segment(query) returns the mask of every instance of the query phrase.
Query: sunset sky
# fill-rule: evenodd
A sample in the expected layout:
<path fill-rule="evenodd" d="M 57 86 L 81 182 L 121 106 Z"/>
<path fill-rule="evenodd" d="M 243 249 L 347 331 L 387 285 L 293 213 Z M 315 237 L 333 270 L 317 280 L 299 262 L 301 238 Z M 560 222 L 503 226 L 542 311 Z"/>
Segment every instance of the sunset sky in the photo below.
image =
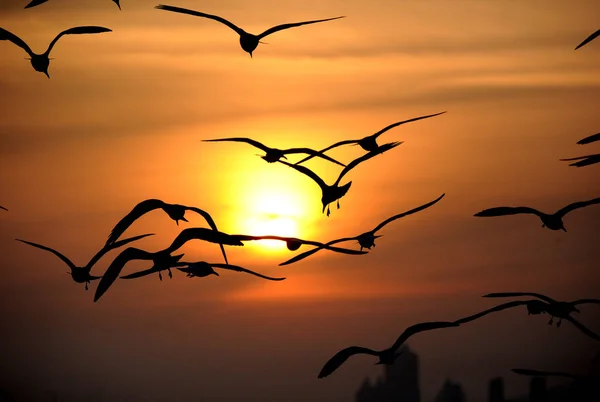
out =
<path fill-rule="evenodd" d="M 563 219 L 568 232 L 546 230 L 536 216 L 474 218 L 473 213 L 494 206 L 531 206 L 551 214 L 569 203 L 600 197 L 600 164 L 577 169 L 558 159 L 600 153 L 600 143 L 577 145 L 576 141 L 600 131 L 600 39 L 574 52 L 573 48 L 600 26 L 599 0 L 345 0 L 204 0 L 161 0 L 167 4 L 219 15 L 256 34 L 277 24 L 345 15 L 344 19 L 282 31 L 265 38 L 251 57 L 240 48 L 236 32 L 215 21 L 154 9 L 159 0 L 121 0 L 122 12 L 110 0 L 52 0 L 35 8 L 23 9 L 28 0 L 1 0 L 0 27 L 16 34 L 40 54 L 61 30 L 81 25 L 104 25 L 114 32 L 62 37 L 51 54 L 50 79 L 33 70 L 24 51 L 6 40 L 0 43 L 0 204 L 10 211 L 0 211 L 2 355 L 0 387 L 29 387 L 33 393 L 53 389 L 66 399 L 102 395 L 105 401 L 350 402 L 365 377 L 375 378 L 381 370 L 372 356 L 355 356 L 328 378 L 316 379 L 322 365 L 339 350 L 353 344 L 383 350 L 408 326 L 421 321 L 452 321 L 504 302 L 480 298 L 488 292 L 533 291 L 559 299 L 600 298 L 599 205 L 577 210 Z M 218 277 L 188 279 L 179 271 L 161 281 L 154 275 L 131 281 L 117 280 L 99 302 L 92 303 L 96 283 L 87 291 L 66 274 L 67 267 L 53 255 L 13 240 L 18 238 L 54 247 L 82 266 L 100 249 L 115 224 L 140 201 L 150 198 L 202 208 L 212 215 L 220 230 L 229 233 L 286 235 L 323 242 L 368 231 L 387 218 L 435 199 L 443 193 L 447 195 L 433 207 L 387 225 L 369 255 L 349 256 L 323 251 L 293 265 L 277 266 L 296 254 L 279 245 L 252 243 L 227 250 L 230 263 L 287 280 L 274 282 L 223 270 Z M 504 375 L 509 396 L 525 394 L 529 379 L 509 372 L 514 367 L 577 372 L 600 348 L 566 321 L 559 329 L 547 325 L 548 316 L 529 316 L 516 308 L 455 328 L 419 334 L 407 343 L 420 357 L 423 402 L 430 402 L 447 377 L 462 383 L 471 402 L 485 400 L 489 378 Z M 338 209 L 332 204 L 330 218 L 321 213 L 320 188 L 307 177 L 279 163 L 269 164 L 255 155 L 263 153 L 247 144 L 201 142 L 213 138 L 250 137 L 276 148 L 305 147 L 320 149 L 340 140 L 362 138 L 398 121 L 443 111 L 447 114 L 397 127 L 380 136 L 379 143 L 404 140 L 403 144 L 356 167 L 341 181 L 354 183 Z M 201 216 L 188 212 L 179 227 L 161 211 L 153 211 L 132 225 L 124 235 L 156 234 L 131 245 L 153 252 L 166 248 L 183 228 L 207 225 Z M 186 260 L 223 261 L 218 246 L 193 240 L 182 249 Z M 342 168 L 314 158 L 305 164 L 332 184 Z M 583 305 L 579 320 L 600 332 L 600 306 Z M 358 146 L 333 149 L 328 155 L 347 164 L 364 153 Z M 100 276 L 119 251 L 112 251 L 91 272 Z M 124 274 L 150 266 L 137 261 L 125 267 Z"/>

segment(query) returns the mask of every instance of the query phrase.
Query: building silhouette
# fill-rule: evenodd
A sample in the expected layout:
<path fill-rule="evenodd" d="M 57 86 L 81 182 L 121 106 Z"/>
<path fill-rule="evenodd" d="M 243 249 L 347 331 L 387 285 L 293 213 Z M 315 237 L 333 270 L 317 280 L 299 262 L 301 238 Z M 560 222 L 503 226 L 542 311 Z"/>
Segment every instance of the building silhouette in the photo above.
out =
<path fill-rule="evenodd" d="M 516 398 L 504 399 L 504 387 L 503 380 L 499 378 L 492 379 L 489 384 L 488 402 L 600 402 L 600 380 L 596 379 L 584 379 L 572 381 L 564 385 L 548 388 L 545 377 L 532 377 L 530 381 L 528 395 Z"/>
<path fill-rule="evenodd" d="M 355 398 L 355 402 L 420 402 L 419 373 L 419 363 L 418 356 L 409 349 L 407 345 L 401 348 L 402 354 L 393 365 L 384 365 L 384 372 L 382 376 L 378 377 L 373 385 L 367 377 L 364 381 L 356 393 Z"/>
<path fill-rule="evenodd" d="M 438 393 L 435 398 L 435 402 L 466 402 L 466 397 L 461 385 L 459 383 L 446 379 L 441 389 Z"/>
<path fill-rule="evenodd" d="M 488 402 L 506 402 L 504 394 L 504 380 L 500 377 L 496 377 L 490 381 L 488 389 Z"/>

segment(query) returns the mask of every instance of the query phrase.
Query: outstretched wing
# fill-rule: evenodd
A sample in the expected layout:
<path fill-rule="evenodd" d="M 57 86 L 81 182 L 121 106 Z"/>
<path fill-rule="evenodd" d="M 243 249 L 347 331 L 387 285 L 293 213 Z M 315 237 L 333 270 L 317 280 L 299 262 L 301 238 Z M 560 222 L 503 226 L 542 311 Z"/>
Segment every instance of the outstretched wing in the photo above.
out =
<path fill-rule="evenodd" d="M 558 376 L 576 379 L 576 378 L 580 377 L 572 374 L 559 372 L 550 372 L 542 371 L 527 369 L 512 369 L 510 370 L 518 374 L 523 375 L 540 377 L 553 376 Z"/>
<path fill-rule="evenodd" d="M 34 7 L 42 4 L 48 1 L 49 0 L 33 0 L 24 7 L 25 9 Z"/>
<path fill-rule="evenodd" d="M 160 4 L 160 5 L 155 6 L 155 9 L 160 9 L 180 13 L 201 17 L 211 19 L 219 22 L 229 27 L 233 30 L 240 35 L 245 34 L 245 31 L 229 21 L 221 17 L 192 10 L 173 6 L 165 5 Z"/>
<path fill-rule="evenodd" d="M 133 279 L 149 275 L 153 273 L 157 273 L 160 271 L 154 267 L 148 269 L 140 271 L 130 274 L 122 276 L 120 276 L 120 279 Z"/>
<path fill-rule="evenodd" d="M 600 336 L 572 317 L 568 315 L 567 316 L 562 319 L 564 319 L 570 322 L 583 333 L 593 339 L 597 341 L 600 341 Z"/>
<path fill-rule="evenodd" d="M 496 207 L 492 208 L 486 209 L 474 214 L 474 216 L 479 217 L 493 217 L 509 215 L 522 214 L 534 214 L 538 216 L 542 216 L 541 212 L 535 209 L 527 207 Z"/>
<path fill-rule="evenodd" d="M 152 260 L 153 254 L 133 247 L 129 247 L 119 254 L 110 265 L 100 280 L 95 293 L 94 302 L 98 301 L 100 297 L 104 294 L 117 278 L 124 267 L 129 261 L 138 259 L 145 260 Z"/>
<path fill-rule="evenodd" d="M 348 144 L 356 144 L 361 140 L 345 140 L 336 143 L 317 152 L 322 153 L 323 153 L 329 150 L 337 147 L 340 146 Z M 296 165 L 300 164 L 309 160 L 316 156 L 312 155 L 303 159 L 296 163 Z"/>
<path fill-rule="evenodd" d="M 77 268 L 74 263 L 65 256 L 56 250 L 53 249 L 49 247 L 44 246 L 40 244 L 35 243 L 19 239 L 14 239 L 16 240 L 32 246 L 52 253 L 63 261 L 72 270 Z"/>
<path fill-rule="evenodd" d="M 484 316 L 491 313 L 504 310 L 510 308 L 519 306 L 526 305 L 532 301 L 513 301 L 511 302 L 505 303 L 483 311 L 479 313 L 457 320 L 455 323 L 462 324 L 475 320 Z"/>
<path fill-rule="evenodd" d="M 291 164 L 285 161 L 281 160 L 278 161 L 278 162 L 286 165 L 306 175 L 315 181 L 319 186 L 322 189 L 326 188 L 327 186 L 323 180 L 315 173 L 311 170 L 303 166 L 295 164 Z"/>
<path fill-rule="evenodd" d="M 590 165 L 597 163 L 600 163 L 600 154 L 591 154 L 593 155 L 588 155 L 579 157 L 563 159 L 560 159 L 560 161 L 572 161 L 577 160 L 578 162 L 573 163 L 568 166 L 571 166 L 582 167 Z"/>
<path fill-rule="evenodd" d="M 0 206 L 0 209 L 7 211 L 8 211 L 8 209 L 2 206 Z"/>
<path fill-rule="evenodd" d="M 287 279 L 285 277 L 277 278 L 266 276 L 256 272 L 249 270 L 245 268 L 234 265 L 224 264 L 209 264 L 212 266 L 216 268 L 226 269 L 241 272 L 247 273 L 265 279 L 275 281 L 279 281 Z"/>
<path fill-rule="evenodd" d="M 24 50 L 33 58 L 34 54 L 28 45 L 21 39 L 17 36 L 6 30 L 2 28 L 0 28 L 0 40 L 7 40 L 22 48 Z"/>
<path fill-rule="evenodd" d="M 112 230 L 106 242 L 106 246 L 109 246 L 115 242 L 134 222 L 145 214 L 153 210 L 161 208 L 166 204 L 162 201 L 157 199 L 148 199 L 139 203 L 124 217 L 118 222 Z"/>
<path fill-rule="evenodd" d="M 424 116 L 422 116 L 418 117 L 407 120 L 402 121 L 391 124 L 376 133 L 371 135 L 370 137 L 372 137 L 376 139 L 382 134 L 391 129 L 406 123 L 413 122 L 419 120 L 437 116 L 446 113 L 446 111 L 438 113 Z"/>
<path fill-rule="evenodd" d="M 203 140 L 203 142 L 240 142 L 247 143 L 266 152 L 267 152 L 271 149 L 270 148 L 259 142 L 255 140 L 248 138 L 239 137 L 235 137 L 233 138 L 214 139 L 210 140 Z"/>
<path fill-rule="evenodd" d="M 590 42 L 600 35 L 600 29 L 593 33 L 577 46 L 575 49 L 576 50 Z"/>
<path fill-rule="evenodd" d="M 376 156 L 394 148 L 403 142 L 393 142 L 391 143 L 383 144 L 376 149 L 378 150 L 371 151 L 360 157 L 355 159 L 346 166 L 340 174 L 334 185 L 337 185 L 346 174 L 355 167 L 361 163 L 366 161 Z"/>
<path fill-rule="evenodd" d="M 557 303 L 557 301 L 547 296 L 538 293 L 526 292 L 502 292 L 498 293 L 490 293 L 481 297 L 491 298 L 500 297 L 513 297 L 528 296 L 535 297 L 550 303 Z"/>
<path fill-rule="evenodd" d="M 396 350 L 413 335 L 420 332 L 432 330 L 437 329 L 453 327 L 458 327 L 459 324 L 455 322 L 424 322 L 409 327 L 401 334 L 393 345 L 390 349 L 395 351 Z"/>
<path fill-rule="evenodd" d="M 600 133 L 599 133 L 583 138 L 576 143 L 582 145 L 590 143 L 597 141 L 600 141 Z M 600 31 L 600 30 L 598 31 L 599 33 Z"/>
<path fill-rule="evenodd" d="M 293 154 L 302 153 L 311 155 L 314 157 L 319 157 L 339 165 L 345 167 L 346 165 L 326 155 L 322 152 L 318 151 L 308 148 L 290 148 L 292 149 L 283 150 L 284 155 L 285 154 Z"/>
<path fill-rule="evenodd" d="M 218 229 L 216 224 L 213 219 L 209 213 L 199 208 L 193 207 L 186 207 L 186 209 L 197 213 L 201 215 L 206 220 L 209 225 L 211 229 L 218 232 Z M 223 243 L 219 243 L 220 248 L 222 252 L 222 254 L 226 263 L 228 263 L 228 261 L 224 247 Z"/>
<path fill-rule="evenodd" d="M 283 30 L 304 25 L 312 24 L 316 23 L 329 21 L 338 19 L 346 17 L 344 16 L 340 16 L 338 17 L 307 21 L 294 23 L 290 23 L 278 25 L 268 29 L 259 35 L 258 36 L 259 39 L 263 38 L 273 33 Z"/>
<path fill-rule="evenodd" d="M 562 218 L 564 216 L 568 213 L 576 209 L 585 207 L 590 205 L 599 204 L 600 202 L 600 197 L 598 198 L 592 199 L 587 201 L 577 202 L 568 205 L 557 212 L 556 211 L 556 215 Z"/>
<path fill-rule="evenodd" d="M 580 299 L 569 303 L 569 304 L 573 305 L 584 304 L 600 304 L 600 300 L 598 299 Z"/>
<path fill-rule="evenodd" d="M 427 208 L 435 204 L 445 196 L 445 193 L 436 199 L 430 202 L 413 209 L 393 216 L 384 221 L 371 231 L 371 233 L 375 233 L 389 223 L 395 220 L 414 213 L 418 212 Z"/>
<path fill-rule="evenodd" d="M 318 378 L 323 378 L 328 376 L 341 366 L 347 359 L 356 354 L 366 354 L 375 356 L 379 356 L 379 352 L 367 348 L 355 346 L 351 346 L 342 350 L 337 353 L 329 360 L 328 360 L 319 373 Z"/>
<path fill-rule="evenodd" d="M 98 251 L 94 257 L 90 260 L 86 266 L 86 268 L 91 269 L 105 254 L 114 249 L 119 248 L 125 245 L 143 238 L 154 235 L 155 234 L 145 234 L 120 240 L 108 246 L 105 245 L 102 249 Z"/>
<path fill-rule="evenodd" d="M 104 27 L 96 26 L 79 26 L 81 27 L 76 27 L 65 30 L 60 33 L 53 39 L 45 53 L 47 57 L 56 43 L 63 35 L 80 34 L 94 34 L 108 32 L 112 32 L 112 30 Z"/>
<path fill-rule="evenodd" d="M 236 237 L 222 232 L 204 228 L 187 228 L 182 231 L 179 234 L 168 248 L 163 251 L 165 252 L 172 253 L 180 248 L 189 241 L 194 240 L 201 240 L 213 243 L 235 246 L 243 246 L 244 244 Z"/>
<path fill-rule="evenodd" d="M 350 237 L 338 239 L 316 247 L 312 249 L 299 254 L 292 258 L 278 265 L 281 266 L 288 265 L 301 260 L 321 250 L 326 249 L 347 254 L 362 254 L 367 252 L 362 251 L 345 249 L 341 248 L 334 247 L 330 247 L 331 245 L 342 242 L 356 240 L 356 237 Z"/>

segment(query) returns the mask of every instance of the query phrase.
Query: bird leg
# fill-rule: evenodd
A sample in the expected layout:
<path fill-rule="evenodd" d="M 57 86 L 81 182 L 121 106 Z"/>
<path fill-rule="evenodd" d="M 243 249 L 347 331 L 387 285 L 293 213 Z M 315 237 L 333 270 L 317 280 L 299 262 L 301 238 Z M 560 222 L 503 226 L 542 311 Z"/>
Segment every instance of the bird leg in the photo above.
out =
<path fill-rule="evenodd" d="M 329 218 L 330 214 L 330 208 L 328 204 L 327 211 L 327 215 Z"/>
<path fill-rule="evenodd" d="M 169 278 L 172 278 L 172 273 L 170 268 L 168 268 L 168 272 Z"/>
<path fill-rule="evenodd" d="M 339 198 L 337 201 L 337 209 L 341 208 L 340 207 Z"/>
<path fill-rule="evenodd" d="M 158 272 L 159 276 L 159 278 L 162 282 L 162 275 L 160 271 Z"/>
<path fill-rule="evenodd" d="M 551 316 L 551 318 L 549 322 L 548 321 L 548 325 L 552 325 L 553 323 L 553 318 L 555 318 Z"/>
<path fill-rule="evenodd" d="M 556 324 L 556 325 L 558 329 L 561 325 L 562 320 L 563 319 L 559 318 Z"/>
<path fill-rule="evenodd" d="M 85 284 L 85 289 L 87 292 L 88 288 L 88 285 L 89 281 L 86 281 Z"/>

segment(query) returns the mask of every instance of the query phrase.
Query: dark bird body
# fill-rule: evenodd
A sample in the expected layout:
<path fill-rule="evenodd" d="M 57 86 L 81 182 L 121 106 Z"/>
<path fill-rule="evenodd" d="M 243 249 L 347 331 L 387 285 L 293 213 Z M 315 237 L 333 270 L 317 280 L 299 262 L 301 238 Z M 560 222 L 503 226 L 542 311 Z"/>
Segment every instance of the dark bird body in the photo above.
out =
<path fill-rule="evenodd" d="M 99 283 L 95 293 L 94 302 L 97 302 L 119 276 L 120 273 L 127 263 L 134 260 L 142 260 L 153 261 L 153 266 L 149 269 L 158 272 L 165 269 L 169 269 L 183 257 L 183 254 L 173 256 L 165 250 L 153 253 L 131 247 L 126 249 L 117 256 L 106 270 Z"/>
<path fill-rule="evenodd" d="M 565 207 L 553 214 L 547 214 L 532 208 L 526 207 L 497 207 L 484 210 L 475 214 L 476 217 L 493 217 L 518 214 L 533 214 L 539 217 L 543 223 L 542 227 L 546 227 L 551 230 L 562 230 L 566 232 L 566 229 L 562 220 L 566 214 L 576 209 L 600 203 L 600 197 L 586 201 L 573 203 Z"/>
<path fill-rule="evenodd" d="M 318 376 L 318 378 L 323 378 L 328 376 L 341 366 L 347 359 L 356 354 L 366 354 L 376 356 L 380 360 L 375 364 L 383 364 L 390 365 L 394 363 L 401 353 L 397 353 L 397 350 L 413 335 L 420 332 L 443 328 L 458 327 L 459 324 L 448 322 L 427 322 L 417 324 L 407 328 L 397 339 L 395 343 L 390 348 L 378 351 L 358 346 L 352 346 L 342 350 L 335 354 L 324 366 Z"/>
<path fill-rule="evenodd" d="M 112 30 L 107 28 L 96 26 L 81 26 L 79 27 L 71 28 L 61 32 L 51 42 L 46 51 L 42 54 L 33 53 L 29 46 L 21 39 L 7 30 L 0 28 L 0 40 L 8 40 L 20 47 L 28 53 L 31 64 L 36 71 L 44 73 L 49 79 L 48 67 L 51 60 L 49 56 L 51 51 L 56 43 L 63 35 L 82 34 L 94 34 L 108 32 L 112 32 Z"/>
<path fill-rule="evenodd" d="M 366 232 L 354 237 L 348 237 L 334 240 L 300 254 L 287 261 L 279 264 L 281 266 L 290 264 L 301 260 L 317 252 L 322 249 L 341 242 L 355 240 L 359 243 L 361 252 L 363 248 L 370 249 L 375 246 L 375 240 L 381 236 L 375 234 L 389 223 L 398 219 L 418 212 L 430 207 L 435 204 L 443 198 L 446 194 L 442 194 L 440 197 L 430 202 L 413 209 L 393 216 L 387 219 L 374 228 L 373 230 Z"/>
<path fill-rule="evenodd" d="M 91 275 L 91 269 L 105 254 L 114 249 L 119 248 L 129 243 L 143 238 L 148 236 L 152 236 L 154 234 L 146 234 L 137 236 L 121 240 L 108 246 L 105 245 L 101 250 L 97 252 L 85 266 L 81 267 L 76 266 L 73 262 L 61 253 L 49 247 L 44 246 L 40 244 L 18 239 L 16 240 L 40 249 L 51 252 L 63 261 L 69 268 L 72 279 L 77 283 L 85 283 L 85 288 L 87 291 L 89 282 L 102 278 L 99 276 L 95 276 Z"/>
<path fill-rule="evenodd" d="M 329 21 L 344 18 L 344 16 L 331 18 L 278 25 L 269 29 L 258 35 L 255 35 L 247 32 L 224 18 L 218 16 L 183 8 L 161 4 L 154 7 L 158 9 L 200 17 L 211 19 L 219 22 L 227 26 L 236 32 L 240 37 L 239 41 L 241 48 L 252 56 L 254 50 L 256 49 L 263 38 L 269 35 L 282 30 L 309 24 Z"/>
<path fill-rule="evenodd" d="M 109 245 L 114 242 L 137 220 L 147 213 L 157 209 L 162 209 L 169 217 L 175 221 L 177 225 L 180 220 L 187 222 L 189 221 L 184 217 L 187 210 L 200 214 L 214 231 L 218 231 L 216 224 L 209 213 L 196 207 L 192 207 L 176 204 L 170 204 L 157 199 L 149 199 L 139 203 L 123 218 L 118 222 L 112 230 L 106 242 Z M 221 251 L 226 263 L 228 262 L 224 247 L 220 244 Z"/>
<path fill-rule="evenodd" d="M 176 264 L 176 269 L 187 274 L 187 277 L 191 278 L 196 277 L 205 277 L 212 274 L 218 276 L 220 275 L 213 269 L 216 268 L 230 270 L 238 272 L 247 273 L 267 280 L 276 281 L 286 280 L 285 277 L 276 278 L 263 275 L 254 271 L 249 270 L 245 268 L 234 265 L 215 263 L 209 263 L 201 261 L 201 262 L 188 263 L 180 262 Z M 185 265 L 181 267 L 178 265 Z"/>
<path fill-rule="evenodd" d="M 334 148 L 344 145 L 358 145 L 364 150 L 368 152 L 375 151 L 377 150 L 379 146 L 377 142 L 378 137 L 387 131 L 398 126 L 411 122 L 436 116 L 446 113 L 446 111 L 438 113 L 419 117 L 407 120 L 394 123 L 386 127 L 374 134 L 355 140 L 346 140 L 338 142 L 319 151 L 321 153 L 323 153 Z M 312 158 L 314 156 L 309 156 L 296 163 L 299 164 L 305 162 Z"/>
<path fill-rule="evenodd" d="M 342 171 L 333 185 L 328 185 L 315 173 L 306 167 L 296 164 L 291 164 L 280 159 L 279 162 L 288 166 L 304 174 L 312 179 L 318 184 L 321 189 L 322 193 L 321 201 L 323 206 L 322 212 L 324 213 L 327 207 L 327 216 L 331 215 L 330 214 L 329 204 L 337 201 L 337 206 L 339 210 L 339 201 L 348 191 L 352 183 L 351 181 L 341 186 L 339 186 L 340 181 L 348 172 L 359 164 L 373 157 L 383 153 L 401 144 L 401 142 L 394 142 L 392 143 L 384 144 L 375 151 L 370 152 L 354 160 L 345 167 Z"/>
<path fill-rule="evenodd" d="M 34 7 L 42 4 L 47 2 L 49 0 L 33 0 L 24 7 L 25 9 Z M 121 10 L 120 1 L 121 0 L 110 0 L 113 2 L 118 6 L 119 10 Z"/>
<path fill-rule="evenodd" d="M 574 49 L 576 50 L 590 42 L 599 36 L 600 36 L 600 29 L 596 31 L 589 36 Z"/>
<path fill-rule="evenodd" d="M 345 167 L 346 165 L 320 152 L 307 148 L 296 148 L 284 149 L 270 148 L 259 142 L 248 138 L 225 138 L 221 139 L 203 140 L 205 142 L 240 142 L 247 143 L 255 147 L 264 151 L 266 155 L 260 157 L 268 163 L 273 163 L 278 161 L 281 159 L 287 159 L 286 155 L 291 154 L 308 154 L 314 156 L 319 157 L 339 165 Z"/>

